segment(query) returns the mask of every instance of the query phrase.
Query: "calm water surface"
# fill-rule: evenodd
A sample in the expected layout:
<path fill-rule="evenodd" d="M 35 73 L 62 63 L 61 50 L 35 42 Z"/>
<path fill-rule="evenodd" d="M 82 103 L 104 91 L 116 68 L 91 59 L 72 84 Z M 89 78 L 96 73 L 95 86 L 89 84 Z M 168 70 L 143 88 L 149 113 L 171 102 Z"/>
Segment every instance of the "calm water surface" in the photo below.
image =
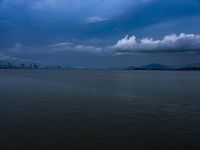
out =
<path fill-rule="evenodd" d="M 76 70 L 72 71 L 62 70 L 0 70 L 0 150 L 68 150 L 113 150 L 117 149 L 128 150 L 174 150 L 200 150 L 200 72 L 153 71 L 103 71 Z"/>

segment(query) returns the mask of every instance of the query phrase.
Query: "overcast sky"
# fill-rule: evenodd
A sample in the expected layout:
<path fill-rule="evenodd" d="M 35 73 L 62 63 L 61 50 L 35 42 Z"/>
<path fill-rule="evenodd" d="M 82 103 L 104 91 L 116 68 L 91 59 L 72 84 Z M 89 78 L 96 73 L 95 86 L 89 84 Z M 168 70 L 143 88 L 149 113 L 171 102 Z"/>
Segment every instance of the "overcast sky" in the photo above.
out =
<path fill-rule="evenodd" d="M 159 63 L 173 65 L 187 64 L 200 62 L 200 0 L 169 0 L 165 1 L 161 0 L 0 0 L 0 62 L 37 62 L 43 64 L 59 64 L 69 66 L 92 67 L 142 65 L 152 63 Z"/>

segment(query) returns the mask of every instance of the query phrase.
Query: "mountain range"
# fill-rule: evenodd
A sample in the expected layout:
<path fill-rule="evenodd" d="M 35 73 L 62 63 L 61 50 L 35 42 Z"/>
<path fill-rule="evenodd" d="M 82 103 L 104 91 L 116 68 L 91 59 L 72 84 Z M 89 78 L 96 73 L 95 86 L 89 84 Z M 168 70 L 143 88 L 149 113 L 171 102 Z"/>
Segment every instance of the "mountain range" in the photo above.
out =
<path fill-rule="evenodd" d="M 200 63 L 197 63 L 185 65 L 180 67 L 174 66 L 165 65 L 161 64 L 153 63 L 154 64 L 149 64 L 144 66 L 138 67 L 131 66 L 124 68 L 127 70 L 200 70 Z"/>

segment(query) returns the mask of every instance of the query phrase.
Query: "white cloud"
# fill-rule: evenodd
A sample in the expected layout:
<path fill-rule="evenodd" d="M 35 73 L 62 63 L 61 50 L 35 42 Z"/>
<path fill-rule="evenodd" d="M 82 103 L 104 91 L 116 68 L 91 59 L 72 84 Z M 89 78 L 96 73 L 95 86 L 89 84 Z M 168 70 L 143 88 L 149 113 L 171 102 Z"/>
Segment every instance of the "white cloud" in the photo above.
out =
<path fill-rule="evenodd" d="M 51 44 L 47 46 L 46 45 L 46 49 L 51 52 L 62 52 L 67 51 L 82 52 L 95 53 L 99 53 L 103 52 L 103 48 L 102 47 L 98 47 L 91 45 L 85 45 L 72 43 L 64 42 L 62 43 Z"/>
<path fill-rule="evenodd" d="M 78 45 L 77 47 L 76 45 L 74 49 L 77 51 L 81 52 L 85 52 L 98 53 L 102 53 L 103 52 L 103 48 L 100 47 L 90 46 Z"/>
<path fill-rule="evenodd" d="M 120 54 L 120 55 L 124 54 L 128 54 L 151 53 L 186 53 L 190 52 L 195 53 L 199 53 L 200 55 L 200 35 L 190 34 L 181 33 L 180 35 L 173 34 L 164 36 L 161 40 L 156 40 L 152 38 L 145 38 L 137 40 L 136 36 L 132 36 L 130 37 L 127 35 L 122 39 L 117 42 L 116 44 L 112 45 L 103 46 L 87 45 L 88 44 L 82 45 L 84 44 L 70 43 L 66 42 L 49 45 L 47 47 L 49 51 L 54 52 L 72 51 L 77 52 L 95 53 L 100 54 L 108 54 L 106 55 L 114 54 L 112 55 Z"/>
<path fill-rule="evenodd" d="M 5 61 L 14 61 L 18 59 L 19 58 L 11 56 L 7 55 L 3 54 L 5 53 L 0 53 L 0 60 Z"/>
<path fill-rule="evenodd" d="M 85 22 L 87 23 L 91 23 L 100 22 L 107 21 L 108 19 L 109 18 L 104 18 L 96 16 L 92 17 L 86 18 Z"/>
<path fill-rule="evenodd" d="M 137 45 L 136 38 L 137 37 L 133 36 L 129 38 L 127 34 L 125 37 L 125 38 L 122 39 L 117 42 L 113 47 L 114 49 L 129 50 L 134 49 L 136 46 Z"/>
<path fill-rule="evenodd" d="M 0 52 L 0 61 L 2 61 L 8 63 L 8 62 L 13 63 L 13 62 L 16 63 L 32 63 L 34 61 L 32 60 L 28 59 L 19 57 L 13 56 L 12 55 Z M 34 60 L 35 63 L 36 62 L 40 63 L 42 61 Z"/>
<path fill-rule="evenodd" d="M 180 35 L 173 34 L 164 36 L 163 39 L 159 40 L 155 40 L 152 38 L 144 38 L 140 40 L 136 40 L 136 38 L 135 36 L 131 36 L 130 38 L 127 36 L 119 41 L 111 48 L 118 52 L 123 53 L 124 50 L 124 53 L 131 52 L 129 53 L 140 52 L 186 52 L 193 51 L 197 52 L 198 50 L 200 53 L 200 35 L 190 34 L 181 33 Z"/>
<path fill-rule="evenodd" d="M 38 10 L 47 8 L 49 9 L 50 8 L 56 9 L 54 8 L 68 8 L 68 6 L 70 3 L 69 1 L 63 0 L 44 0 L 40 1 L 40 0 L 38 2 L 38 0 L 34 2 L 33 1 L 32 7 L 35 9 L 40 9 Z"/>
<path fill-rule="evenodd" d="M 47 46 L 52 47 L 64 46 L 68 46 L 73 44 L 69 42 L 63 42 L 61 43 L 51 44 Z"/>

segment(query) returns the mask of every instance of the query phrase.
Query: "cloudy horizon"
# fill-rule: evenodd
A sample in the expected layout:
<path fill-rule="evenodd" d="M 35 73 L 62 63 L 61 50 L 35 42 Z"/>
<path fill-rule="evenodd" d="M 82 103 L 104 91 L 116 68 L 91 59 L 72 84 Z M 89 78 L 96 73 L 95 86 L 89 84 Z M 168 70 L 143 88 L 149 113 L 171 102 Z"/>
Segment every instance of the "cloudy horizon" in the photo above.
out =
<path fill-rule="evenodd" d="M 140 65 L 151 63 L 159 63 L 173 65 L 187 64 L 200 62 L 200 1 L 196 0 L 179 0 L 175 1 L 171 0 L 164 2 L 160 0 L 87 0 L 78 0 L 74 1 L 68 0 L 32 0 L 28 1 L 22 0 L 0 0 L 0 61 L 11 62 L 17 61 L 38 62 L 45 64 L 58 64 L 70 66 L 90 66 L 94 67 Z"/>

